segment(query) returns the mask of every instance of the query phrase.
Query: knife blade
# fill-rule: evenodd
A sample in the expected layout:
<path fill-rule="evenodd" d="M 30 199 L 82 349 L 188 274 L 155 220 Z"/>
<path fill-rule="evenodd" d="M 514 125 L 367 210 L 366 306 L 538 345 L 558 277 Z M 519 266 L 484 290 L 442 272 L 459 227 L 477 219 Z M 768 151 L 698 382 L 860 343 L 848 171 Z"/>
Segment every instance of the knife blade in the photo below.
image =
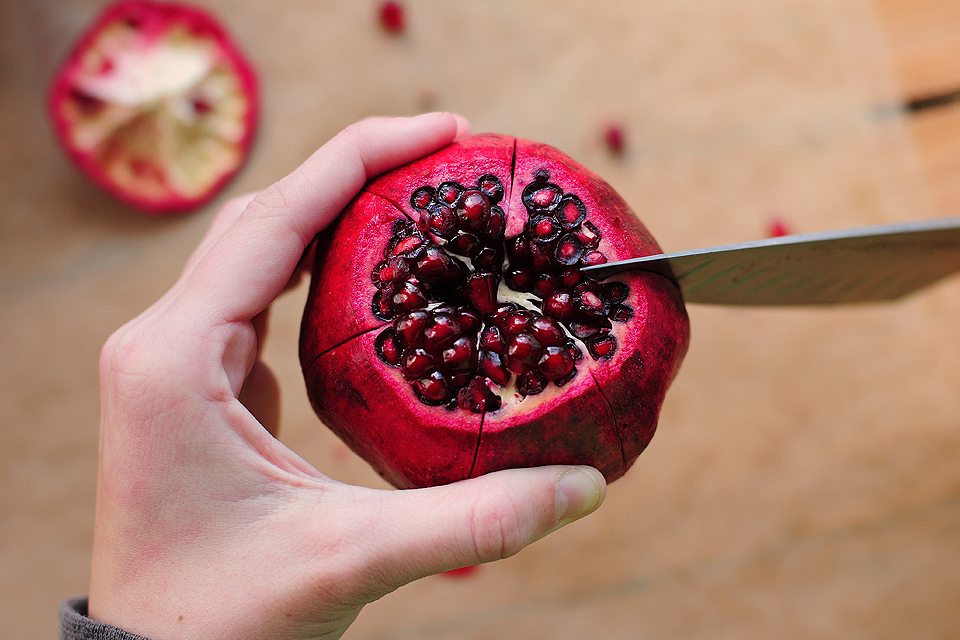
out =
<path fill-rule="evenodd" d="M 960 217 L 956 217 L 778 237 L 701 249 L 649 256 L 582 268 L 582 273 L 599 280 L 627 270 L 650 271 L 667 277 L 678 285 L 686 303 L 756 306 L 773 305 L 820 305 L 897 300 L 960 270 Z"/>

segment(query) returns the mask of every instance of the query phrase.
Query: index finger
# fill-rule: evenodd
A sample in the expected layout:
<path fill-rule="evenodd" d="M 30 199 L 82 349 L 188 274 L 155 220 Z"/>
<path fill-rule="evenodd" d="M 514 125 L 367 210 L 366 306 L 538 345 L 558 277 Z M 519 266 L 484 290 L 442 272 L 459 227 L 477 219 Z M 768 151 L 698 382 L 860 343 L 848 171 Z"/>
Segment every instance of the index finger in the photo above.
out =
<path fill-rule="evenodd" d="M 187 279 L 183 293 L 188 298 L 202 296 L 202 302 L 193 307 L 216 314 L 218 320 L 229 322 L 249 320 L 263 310 L 283 291 L 304 251 L 316 234 L 328 225 L 372 177 L 435 151 L 468 132 L 466 121 L 449 113 L 437 113 L 408 118 L 379 118 L 365 120 L 349 127 L 328 142 L 292 173 L 257 195 L 236 221 L 207 252 Z"/>

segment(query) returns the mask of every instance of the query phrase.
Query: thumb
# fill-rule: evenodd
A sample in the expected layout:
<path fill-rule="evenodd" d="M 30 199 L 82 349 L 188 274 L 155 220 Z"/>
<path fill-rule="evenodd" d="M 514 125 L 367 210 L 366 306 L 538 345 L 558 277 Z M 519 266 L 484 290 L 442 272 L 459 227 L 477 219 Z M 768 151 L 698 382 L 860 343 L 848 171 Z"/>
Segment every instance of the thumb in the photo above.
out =
<path fill-rule="evenodd" d="M 506 470 L 445 486 L 392 492 L 383 505 L 384 514 L 394 525 L 395 538 L 381 561 L 381 568 L 393 568 L 381 574 L 396 580 L 396 584 L 386 585 L 390 590 L 422 577 L 461 567 L 502 559 L 513 555 L 531 543 L 597 509 L 605 497 L 606 483 L 601 473 L 592 467 L 578 466 L 549 466 L 545 467 Z"/>

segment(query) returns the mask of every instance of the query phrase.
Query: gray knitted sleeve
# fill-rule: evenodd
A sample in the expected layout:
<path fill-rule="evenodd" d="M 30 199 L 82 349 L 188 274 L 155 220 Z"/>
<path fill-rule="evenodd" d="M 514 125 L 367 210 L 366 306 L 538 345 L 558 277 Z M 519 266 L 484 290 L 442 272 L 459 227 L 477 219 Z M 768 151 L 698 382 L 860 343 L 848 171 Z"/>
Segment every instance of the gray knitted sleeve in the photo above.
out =
<path fill-rule="evenodd" d="M 61 640 L 148 640 L 141 636 L 127 632 L 112 626 L 96 622 L 87 617 L 88 600 L 84 597 L 67 600 L 62 603 L 59 611 Z"/>

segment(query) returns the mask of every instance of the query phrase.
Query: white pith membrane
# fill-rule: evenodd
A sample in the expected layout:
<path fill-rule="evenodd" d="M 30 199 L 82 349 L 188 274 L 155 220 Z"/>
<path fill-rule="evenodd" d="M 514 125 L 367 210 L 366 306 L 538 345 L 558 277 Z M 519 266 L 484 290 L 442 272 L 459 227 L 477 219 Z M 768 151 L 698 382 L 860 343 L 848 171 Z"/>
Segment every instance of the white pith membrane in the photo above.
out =
<path fill-rule="evenodd" d="M 244 158 L 246 142 L 250 135 L 252 102 L 233 62 L 221 51 L 221 44 L 211 36 L 192 31 L 187 25 L 172 22 L 159 33 L 119 20 L 105 25 L 88 44 L 70 72 L 70 87 L 55 105 L 74 153 L 88 157 L 110 181 L 139 200 L 156 201 L 172 196 L 187 200 L 205 196 L 223 177 L 235 171 Z"/>

